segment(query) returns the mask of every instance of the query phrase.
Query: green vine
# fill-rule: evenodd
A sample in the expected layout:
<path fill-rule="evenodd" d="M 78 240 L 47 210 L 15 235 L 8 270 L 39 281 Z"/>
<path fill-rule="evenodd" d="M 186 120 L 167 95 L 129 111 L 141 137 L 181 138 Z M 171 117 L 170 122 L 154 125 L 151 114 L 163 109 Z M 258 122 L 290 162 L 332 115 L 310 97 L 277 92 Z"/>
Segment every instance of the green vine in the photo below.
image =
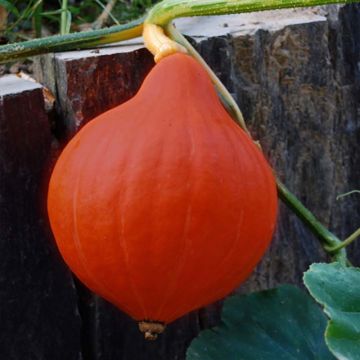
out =
<path fill-rule="evenodd" d="M 143 27 L 144 18 L 140 18 L 140 19 L 121 25 L 114 26 L 109 28 L 82 32 L 73 33 L 65 35 L 57 35 L 11 44 L 4 45 L 0 46 L 0 63 L 5 63 L 36 55 L 52 52 L 56 52 L 90 48 L 97 46 L 126 40 L 141 36 Z"/>

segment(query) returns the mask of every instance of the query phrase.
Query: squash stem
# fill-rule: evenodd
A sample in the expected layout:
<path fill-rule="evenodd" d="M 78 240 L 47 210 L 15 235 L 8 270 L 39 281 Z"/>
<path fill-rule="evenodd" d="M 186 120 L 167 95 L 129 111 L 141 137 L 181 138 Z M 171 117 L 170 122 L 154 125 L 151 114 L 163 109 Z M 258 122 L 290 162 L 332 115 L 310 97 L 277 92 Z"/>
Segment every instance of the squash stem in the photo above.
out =
<path fill-rule="evenodd" d="M 146 47 L 154 56 L 155 62 L 158 62 L 165 57 L 175 53 L 180 52 L 187 53 L 187 50 L 177 42 L 174 41 L 164 34 L 163 28 L 157 25 L 146 23 L 145 22 L 143 30 L 143 35 L 144 43 Z"/>
<path fill-rule="evenodd" d="M 343 248 L 341 240 L 337 237 L 324 226 L 321 223 L 314 215 L 311 211 L 307 209 L 295 195 L 291 193 L 279 179 L 275 176 L 276 183 L 279 197 L 303 222 L 321 242 L 325 250 L 331 254 L 333 260 L 341 263 L 345 265 L 347 264 L 347 257 L 346 252 Z M 251 136 L 247 128 L 241 111 L 233 98 L 226 88 L 200 55 L 181 33 L 170 23 L 166 27 L 167 33 L 171 39 L 179 43 L 187 49 L 190 55 L 191 55 L 202 64 L 211 78 L 220 96 L 222 101 L 230 111 L 230 113 L 239 124 L 241 128 L 245 130 L 250 137 Z"/>

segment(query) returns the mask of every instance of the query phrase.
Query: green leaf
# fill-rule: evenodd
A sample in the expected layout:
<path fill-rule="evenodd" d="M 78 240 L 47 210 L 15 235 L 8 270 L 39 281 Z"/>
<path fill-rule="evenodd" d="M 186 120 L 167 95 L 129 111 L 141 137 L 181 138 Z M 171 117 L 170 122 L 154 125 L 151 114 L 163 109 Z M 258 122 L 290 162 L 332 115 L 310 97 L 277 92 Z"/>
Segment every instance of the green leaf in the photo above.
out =
<path fill-rule="evenodd" d="M 276 289 L 264 291 L 248 295 L 236 295 L 229 298 L 225 301 L 221 324 L 217 327 L 202 332 L 192 343 L 187 352 L 187 360 L 218 360 L 222 359 L 231 360 L 316 360 L 330 360 L 334 358 L 326 347 L 323 336 L 326 325 L 326 316 L 308 294 L 293 286 L 285 285 Z"/>
<path fill-rule="evenodd" d="M 320 263 L 311 265 L 310 269 L 304 274 L 304 282 L 311 294 L 318 302 L 324 306 L 324 310 L 330 319 L 326 331 L 325 340 L 330 349 L 339 360 L 356 360 L 360 359 L 360 268 L 346 267 L 338 263 L 324 264 Z"/>

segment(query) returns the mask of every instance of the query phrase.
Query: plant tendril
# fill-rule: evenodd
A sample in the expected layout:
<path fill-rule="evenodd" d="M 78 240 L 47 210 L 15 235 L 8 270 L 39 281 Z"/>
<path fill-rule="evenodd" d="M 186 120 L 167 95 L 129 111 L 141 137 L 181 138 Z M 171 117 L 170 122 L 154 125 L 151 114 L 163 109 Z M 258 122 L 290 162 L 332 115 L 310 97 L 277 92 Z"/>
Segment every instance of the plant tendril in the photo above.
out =
<path fill-rule="evenodd" d="M 339 244 L 335 246 L 332 247 L 326 246 L 326 250 L 330 253 L 334 253 L 344 248 L 356 240 L 360 237 L 360 228 L 359 228 L 347 238 Z"/>

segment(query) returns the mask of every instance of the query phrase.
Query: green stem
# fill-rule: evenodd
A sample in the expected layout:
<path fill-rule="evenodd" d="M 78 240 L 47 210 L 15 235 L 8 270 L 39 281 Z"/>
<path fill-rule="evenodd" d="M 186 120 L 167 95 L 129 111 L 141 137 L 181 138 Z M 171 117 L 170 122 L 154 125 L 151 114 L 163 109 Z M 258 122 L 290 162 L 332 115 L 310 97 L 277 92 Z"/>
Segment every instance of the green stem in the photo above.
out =
<path fill-rule="evenodd" d="M 324 226 L 320 222 L 300 201 L 295 195 L 290 192 L 280 180 L 276 177 L 276 183 L 280 199 L 302 220 L 311 231 L 322 243 L 325 249 L 334 248 L 342 244 L 341 240 L 332 233 Z M 195 57 L 204 67 L 209 74 L 222 100 L 228 108 L 230 108 L 234 118 L 245 131 L 250 135 L 246 128 L 246 126 L 241 111 L 229 92 L 191 44 L 186 39 L 170 22 L 166 29 L 169 36 L 175 41 L 181 44 L 188 50 L 189 54 Z M 347 263 L 346 251 L 342 249 L 331 251 L 334 260 L 338 261 L 343 264 Z"/>
<path fill-rule="evenodd" d="M 171 21 L 176 18 L 181 17 L 230 14 L 269 10 L 285 8 L 304 7 L 308 7 L 320 5 L 335 4 L 346 4 L 358 2 L 360 0 L 195 0 L 164 0 L 153 7 L 150 11 L 145 21 L 162 26 L 166 26 Z"/>
<path fill-rule="evenodd" d="M 39 38 L 41 37 L 42 25 L 42 19 L 43 3 L 40 3 L 38 7 L 36 9 L 34 13 L 34 23 L 35 35 L 38 39 Z"/>
<path fill-rule="evenodd" d="M 68 0 L 62 0 L 61 12 L 60 29 L 60 35 L 64 35 L 68 33 L 67 29 L 68 19 Z"/>
<path fill-rule="evenodd" d="M 296 214 L 311 231 L 322 243 L 324 249 L 332 255 L 332 259 L 346 265 L 347 263 L 347 258 L 345 249 L 340 248 L 333 251 L 329 251 L 329 248 L 335 248 L 342 244 L 341 240 L 331 232 L 324 226 L 321 223 L 314 215 L 311 211 L 307 209 L 295 195 L 290 192 L 280 180 L 276 177 L 276 182 L 279 196 L 282 201 Z"/>
<path fill-rule="evenodd" d="M 336 197 L 336 200 L 338 200 L 342 198 L 353 194 L 356 193 L 360 194 L 360 190 L 354 190 L 350 191 L 346 193 L 339 195 Z"/>
<path fill-rule="evenodd" d="M 335 253 L 344 248 L 356 240 L 360 235 L 360 228 L 357 229 L 357 230 L 346 239 L 339 244 L 332 246 L 328 246 L 327 245 L 326 250 L 331 253 Z"/>
<path fill-rule="evenodd" d="M 125 40 L 141 36 L 144 18 L 139 19 L 123 25 L 115 26 L 109 28 L 92 31 L 74 33 L 66 35 L 59 35 L 41 38 L 28 41 L 0 46 L 0 63 L 4 63 L 31 56 L 57 51 L 65 51 L 77 49 L 93 47 L 98 45 L 111 43 Z"/>

